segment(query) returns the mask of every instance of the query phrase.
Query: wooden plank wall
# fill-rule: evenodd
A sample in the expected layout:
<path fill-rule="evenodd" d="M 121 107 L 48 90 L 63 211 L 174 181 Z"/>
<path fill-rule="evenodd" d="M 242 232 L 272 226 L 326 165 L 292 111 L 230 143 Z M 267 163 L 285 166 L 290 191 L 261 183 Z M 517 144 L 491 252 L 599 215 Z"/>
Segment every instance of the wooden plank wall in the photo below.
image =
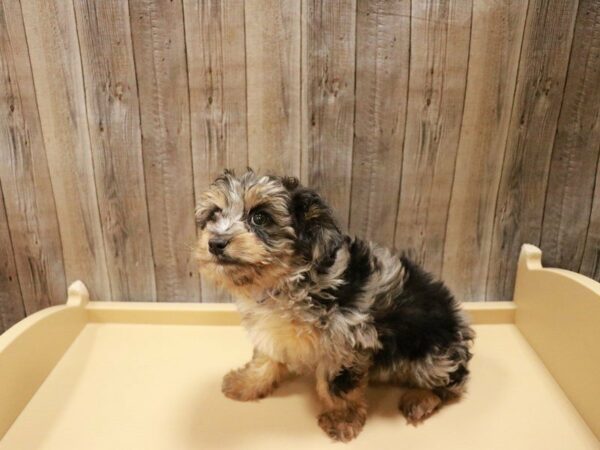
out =
<path fill-rule="evenodd" d="M 195 237 L 193 211 L 196 197 L 225 167 L 242 170 L 249 165 L 256 169 L 294 175 L 320 191 L 331 203 L 342 226 L 354 234 L 407 251 L 434 273 L 444 278 L 458 297 L 466 301 L 510 299 L 518 250 L 523 241 L 542 246 L 547 264 L 581 272 L 600 280 L 600 51 L 600 6 L 596 0 L 301 0 L 0 0 L 0 331 L 40 308 L 64 302 L 66 285 L 77 278 L 85 281 L 95 298 L 104 300 L 231 301 L 197 276 L 191 253 Z"/>

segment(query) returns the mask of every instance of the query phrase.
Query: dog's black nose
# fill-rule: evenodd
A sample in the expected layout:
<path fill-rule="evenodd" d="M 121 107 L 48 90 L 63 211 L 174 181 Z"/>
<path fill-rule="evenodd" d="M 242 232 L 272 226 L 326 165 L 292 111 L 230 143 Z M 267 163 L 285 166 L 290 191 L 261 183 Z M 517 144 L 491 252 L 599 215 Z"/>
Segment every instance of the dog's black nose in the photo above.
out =
<path fill-rule="evenodd" d="M 229 239 L 221 238 L 213 238 L 209 240 L 208 244 L 210 253 L 211 253 L 218 256 L 223 254 L 225 249 L 229 242 Z"/>

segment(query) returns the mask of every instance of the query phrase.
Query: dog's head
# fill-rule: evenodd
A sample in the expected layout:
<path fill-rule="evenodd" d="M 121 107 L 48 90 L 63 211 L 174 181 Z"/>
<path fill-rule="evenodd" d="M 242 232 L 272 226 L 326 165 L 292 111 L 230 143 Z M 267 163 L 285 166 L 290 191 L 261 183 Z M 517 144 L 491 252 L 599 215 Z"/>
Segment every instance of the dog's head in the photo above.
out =
<path fill-rule="evenodd" d="M 245 174 L 237 178 L 232 171 L 224 171 L 200 197 L 196 213 L 199 235 L 196 253 L 202 272 L 220 283 L 232 288 L 253 287 L 272 289 L 282 277 L 292 274 L 296 269 L 309 266 L 318 270 L 324 270 L 332 264 L 343 239 L 329 208 L 316 192 L 302 187 L 295 177 L 259 176 L 249 169 Z"/>

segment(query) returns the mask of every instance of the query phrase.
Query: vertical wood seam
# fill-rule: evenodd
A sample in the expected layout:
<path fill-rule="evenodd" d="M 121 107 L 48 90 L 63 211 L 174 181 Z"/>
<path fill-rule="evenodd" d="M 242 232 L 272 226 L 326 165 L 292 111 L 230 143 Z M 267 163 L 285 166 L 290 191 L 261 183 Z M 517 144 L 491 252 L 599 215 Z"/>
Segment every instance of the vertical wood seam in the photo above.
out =
<path fill-rule="evenodd" d="M 303 14 L 304 10 L 303 5 L 305 0 L 300 0 L 298 22 L 299 20 L 299 32 L 298 55 L 299 59 L 298 70 L 298 90 L 297 94 L 298 110 L 298 117 L 297 121 L 298 129 L 298 153 L 297 158 L 298 162 L 297 167 L 297 174 L 290 174 L 297 177 L 300 181 L 302 173 L 303 151 L 303 90 L 303 49 Z M 246 22 L 244 20 L 244 27 L 246 26 Z M 285 176 L 289 174 L 281 174 Z"/>
<path fill-rule="evenodd" d="M 50 173 L 50 169 L 47 156 L 46 145 L 43 128 L 41 122 L 41 116 L 39 110 L 39 106 L 35 81 L 33 74 L 33 68 L 31 62 L 31 54 L 29 40 L 27 36 L 27 32 L 21 0 L 18 0 L 21 14 L 21 25 L 23 30 L 23 34 L 28 54 L 28 70 L 30 75 L 33 88 L 33 98 L 35 102 L 35 111 L 37 115 L 37 120 L 39 124 L 39 129 L 42 140 L 41 144 L 43 148 L 44 159 L 48 176 L 50 195 L 53 201 L 58 237 L 60 244 L 60 255 L 63 268 L 62 276 L 66 285 L 66 268 L 64 264 L 64 253 L 62 239 L 62 234 L 60 230 L 60 222 L 58 219 L 58 212 L 56 208 L 56 201 L 54 192 L 54 188 L 51 181 Z M 22 294 L 21 296 L 25 314 L 29 314 L 25 306 L 25 300 L 23 296 L 23 291 L 21 286 L 20 276 L 19 279 L 19 287 Z M 16 259 L 13 249 L 13 256 L 15 259 L 15 272 L 18 277 L 18 266 L 16 263 Z M 5 212 L 7 219 L 7 227 L 10 234 L 10 228 L 8 220 L 8 212 Z M 12 234 L 11 237 L 11 246 L 12 244 Z M 3 197 L 4 199 L 4 193 L 2 192 Z"/>
<path fill-rule="evenodd" d="M 134 3 L 130 2 L 130 25 L 138 85 L 142 142 L 142 156 L 149 216 L 151 239 L 157 284 L 157 297 L 166 300 L 186 301 L 195 297 L 198 292 L 193 292 L 192 281 L 186 275 L 189 269 L 186 256 L 185 268 L 180 265 L 180 256 L 184 249 L 189 248 L 192 233 L 190 212 L 193 201 L 189 195 L 188 184 L 191 180 L 185 168 L 190 166 L 186 163 L 182 147 L 187 142 L 181 140 L 182 122 L 187 119 L 180 112 L 176 117 L 171 115 L 174 97 L 178 104 L 185 99 L 186 91 L 179 89 L 181 81 L 187 81 L 184 74 L 186 69 L 185 62 L 181 60 L 183 48 L 177 15 L 183 20 L 181 1 L 174 2 L 162 11 L 154 0 L 138 0 Z M 173 68 L 178 72 L 175 82 L 171 78 Z M 177 48 L 177 60 L 173 59 L 175 55 L 170 48 Z M 186 201 L 175 206 L 179 198 Z M 177 225 L 183 227 L 178 235 Z M 176 47 L 167 45 L 173 40 Z M 165 21 L 160 20 L 163 12 Z M 185 174 L 184 179 L 177 174 Z"/>
<path fill-rule="evenodd" d="M 463 128 L 464 116 L 466 105 L 466 100 L 469 83 L 470 63 L 473 25 L 473 14 L 474 8 L 472 0 L 471 5 L 470 21 L 469 38 L 469 43 L 467 53 L 465 80 L 464 91 L 460 121 L 458 125 L 459 129 L 459 133 L 455 155 L 453 164 L 452 179 L 450 186 L 450 194 L 448 200 L 446 211 L 446 224 L 444 228 L 444 236 L 443 240 L 440 270 L 440 274 L 443 273 L 445 261 L 446 239 L 448 228 L 450 213 L 450 209 L 452 202 L 454 190 L 454 185 L 456 177 L 456 168 L 464 130 Z"/>
<path fill-rule="evenodd" d="M 85 121 L 87 133 L 90 145 L 89 146 L 92 175 L 94 183 L 94 192 L 96 199 L 96 204 L 98 211 L 98 216 L 104 257 L 104 261 L 105 267 L 108 267 L 107 249 L 106 246 L 104 224 L 102 220 L 102 215 L 100 209 L 100 203 L 98 193 L 98 187 L 96 177 L 95 157 L 93 159 L 92 138 L 90 132 L 91 125 L 89 118 L 87 95 L 87 91 L 85 87 L 86 83 L 85 72 L 83 66 L 83 57 L 81 54 L 81 48 L 80 35 L 78 27 L 78 22 L 76 16 L 74 1 L 76 0 L 71 1 L 71 10 L 75 28 L 75 32 L 77 40 L 77 47 L 80 57 L 80 64 L 82 87 L 85 115 Z M 109 292 L 101 295 L 106 295 L 110 301 L 114 301 L 112 281 L 108 270 L 106 276 L 107 276 Z"/>
<path fill-rule="evenodd" d="M 354 74 L 354 86 L 353 97 L 354 107 L 352 125 L 353 130 L 351 155 L 352 161 L 354 161 L 356 149 L 355 143 L 356 129 L 356 120 L 357 110 L 356 106 L 358 78 L 358 30 L 358 12 L 360 0 L 355 1 L 355 25 L 354 34 L 355 46 L 354 59 L 355 63 Z M 351 223 L 352 207 L 353 199 L 352 192 L 354 181 L 352 171 L 351 172 L 349 186 L 350 196 L 347 221 L 348 227 L 349 228 Z M 302 43 L 302 33 L 301 35 L 301 45 Z M 303 62 L 301 58 L 301 68 Z"/>
<path fill-rule="evenodd" d="M 190 87 L 189 76 L 189 63 L 188 59 L 187 38 L 187 32 L 185 24 L 187 22 L 183 19 L 183 34 L 184 58 L 186 67 L 185 70 L 185 74 L 187 90 L 188 102 L 188 115 L 191 119 L 188 121 L 189 137 L 189 151 L 190 161 L 194 160 L 193 159 L 192 136 L 191 103 Z M 194 184 L 195 174 L 192 169 L 192 192 L 194 200 L 194 208 L 196 201 L 195 182 Z M 181 3 L 183 17 L 185 17 L 185 9 L 183 3 Z"/>
<path fill-rule="evenodd" d="M 23 6 L 21 0 L 19 0 L 19 8 L 21 12 L 21 25 L 23 28 L 23 35 L 27 49 L 27 53 L 29 64 L 29 73 L 31 77 L 31 83 L 33 86 L 33 99 L 35 102 L 35 111 L 37 114 L 37 119 L 41 136 L 45 162 L 48 175 L 48 180 L 50 187 L 50 193 L 54 207 L 54 211 L 58 237 L 60 244 L 60 256 L 63 269 L 62 275 L 65 286 L 67 282 L 67 273 L 65 265 L 65 260 L 62 239 L 62 235 L 60 231 L 60 222 L 58 219 L 58 211 L 56 208 L 56 199 L 54 193 L 54 188 L 50 174 L 50 167 L 48 163 L 48 155 L 46 149 L 46 142 L 44 138 L 44 131 L 42 124 L 37 94 L 37 90 L 35 84 L 35 78 L 33 75 L 33 67 L 31 63 L 31 51 L 29 45 L 29 40 L 27 36 L 27 29 L 25 26 L 25 17 L 23 11 Z M 26 307 L 25 299 L 21 285 L 21 280 L 19 276 L 19 267 L 18 267 L 15 254 L 13 249 L 13 257 L 15 260 L 15 272 L 19 280 L 19 288 L 21 291 L 21 301 L 23 304 L 23 310 L 26 316 L 30 314 Z M 10 226 L 8 222 L 8 213 L 6 210 L 6 201 L 5 204 L 5 213 L 7 217 L 6 226 L 10 234 Z M 12 235 L 10 235 L 11 242 L 13 246 L 12 241 Z M 4 197 L 4 190 L 2 194 Z M 32 171 L 34 170 L 32 165 Z"/>
<path fill-rule="evenodd" d="M 542 238 L 544 234 L 545 214 L 546 206 L 549 194 L 550 182 L 549 183 L 550 178 L 553 158 L 556 150 L 556 138 L 559 132 L 559 125 L 562 114 L 567 86 L 569 72 L 572 59 L 575 35 L 575 29 L 577 25 L 577 19 L 579 15 L 579 10 L 581 5 L 581 1 L 578 1 L 573 28 L 573 32 L 569 54 L 566 66 L 566 72 L 562 95 L 561 96 L 561 102 L 558 113 L 557 123 L 553 139 L 552 148 L 549 158 L 550 163 L 550 167 L 548 171 L 548 179 L 546 187 L 542 209 L 542 222 L 540 228 L 540 242 L 537 244 L 541 244 Z M 566 196 L 562 196 L 560 209 L 561 213 L 559 216 L 559 230 L 563 219 L 563 213 Z M 586 69 L 589 62 L 589 60 L 586 60 Z M 580 263 L 580 265 L 583 260 L 583 251 Z M 591 215 L 591 208 L 590 209 L 590 217 Z"/>
<path fill-rule="evenodd" d="M 243 23 L 244 49 L 244 67 L 245 89 L 245 102 L 246 116 L 245 120 L 246 136 L 246 166 L 250 169 L 250 149 L 249 118 L 248 80 L 247 43 L 247 15 L 246 10 L 247 4 L 245 0 L 243 3 L 243 14 L 244 18 Z"/>
<path fill-rule="evenodd" d="M 247 29 L 246 25 L 247 21 L 246 8 L 246 3 L 244 0 L 243 10 L 244 18 L 243 22 L 244 56 L 244 72 L 245 94 L 245 104 L 246 110 L 245 125 L 246 133 L 245 131 L 246 149 L 246 160 L 245 164 L 249 170 L 250 160 L 249 135 L 249 126 L 248 113 L 249 109 L 248 94 L 248 73 L 247 50 Z"/>
<path fill-rule="evenodd" d="M 594 180 L 592 194 L 592 205 L 590 208 L 587 224 L 583 249 L 581 260 L 579 264 L 578 271 L 581 272 L 584 261 L 584 256 L 587 248 L 589 233 L 591 227 L 592 217 L 594 209 L 594 195 L 598 188 L 597 184 L 599 180 L 598 176 L 598 172 L 600 169 L 600 150 L 598 154 L 595 173 L 594 174 Z M 600 142 L 598 146 L 600 148 Z"/>
<path fill-rule="evenodd" d="M 221 42 L 221 51 L 218 53 L 219 65 L 222 71 L 222 76 L 221 85 L 224 86 L 225 70 L 223 44 L 224 39 L 225 35 L 225 23 L 223 11 L 225 6 L 219 2 L 219 25 L 218 29 L 219 33 L 219 38 Z M 223 86 L 219 91 L 220 96 L 219 101 L 221 105 L 225 105 L 226 90 Z M 231 165 L 230 164 L 229 159 L 229 153 L 225 151 L 225 161 L 227 166 Z M 221 120 L 223 120 L 223 116 L 226 116 L 223 112 L 224 108 L 221 106 L 222 112 Z M 244 59 L 246 51 L 245 45 L 245 35 L 244 37 Z M 244 18 L 245 16 L 245 2 L 244 4 Z M 245 19 L 244 21 L 244 31 L 245 29 Z M 212 79 L 212 72 L 211 77 Z M 228 169 L 230 168 L 226 167 Z"/>
<path fill-rule="evenodd" d="M 524 43 L 525 34 L 527 29 L 529 13 L 532 0 L 528 0 L 527 5 L 521 38 L 518 62 L 516 71 L 512 97 L 512 103 L 507 126 L 509 131 L 514 111 L 517 89 L 518 81 L 522 66 L 521 62 L 523 54 L 522 54 Z M 500 186 L 505 170 L 507 154 L 507 149 L 509 138 L 509 132 L 507 132 L 505 137 L 504 150 L 499 178 L 499 184 L 496 191 L 496 197 L 493 209 L 495 218 L 496 214 L 500 190 Z M 492 258 L 492 253 L 491 248 L 494 241 L 494 237 L 496 233 L 496 228 L 495 224 L 492 224 L 491 236 L 488 245 L 490 248 L 487 264 L 487 273 L 485 279 L 485 287 L 484 289 L 485 295 L 487 298 L 490 268 L 490 262 Z"/>
<path fill-rule="evenodd" d="M 346 230 L 348 230 L 350 223 L 352 193 L 351 189 L 352 183 L 353 162 L 354 160 L 353 156 L 354 150 L 354 137 L 355 131 L 354 120 L 356 113 L 356 98 L 353 94 L 352 103 L 352 120 L 351 137 L 350 135 L 352 150 L 349 152 L 350 160 L 347 164 L 346 175 L 349 179 L 346 195 L 347 205 L 348 211 L 346 219 Z M 353 54 L 354 58 L 353 63 L 354 64 L 353 79 L 354 84 L 353 89 L 353 93 L 356 93 L 357 80 L 356 75 L 357 70 L 356 47 L 356 39 L 358 3 L 361 0 L 355 0 L 354 17 L 355 24 L 354 31 L 355 36 L 354 37 L 355 48 Z"/>
<path fill-rule="evenodd" d="M 193 152 L 192 123 L 192 111 L 189 72 L 189 64 L 187 42 L 188 44 L 188 36 L 186 27 L 185 10 L 184 0 L 181 0 L 181 6 L 182 14 L 183 38 L 185 69 L 186 86 L 188 99 L 188 114 L 189 154 L 190 162 L 192 165 L 191 173 L 192 181 L 191 185 L 193 201 L 194 201 L 192 214 L 193 213 L 195 217 L 195 211 L 198 200 L 197 197 L 195 178 L 196 174 L 194 170 L 193 159 L 194 161 Z M 203 302 L 201 284 L 202 282 L 199 276 L 197 284 L 198 292 L 197 300 L 201 303 Z M 198 228 L 194 217 L 194 234 L 197 241 L 198 238 Z"/>
<path fill-rule="evenodd" d="M 412 0 L 411 0 L 409 4 L 410 9 L 409 14 L 409 26 L 408 35 L 409 39 L 408 50 L 408 57 L 407 78 L 406 87 L 404 119 L 402 143 L 402 158 L 400 158 L 400 176 L 398 182 L 399 186 L 398 189 L 398 193 L 395 204 L 395 213 L 392 246 L 395 247 L 397 231 L 399 207 L 402 191 L 402 183 L 404 167 L 404 159 L 406 140 L 406 128 L 408 120 L 408 109 L 410 88 L 411 74 L 412 44 L 412 23 L 413 19 L 412 10 Z"/>
<path fill-rule="evenodd" d="M 14 247 L 9 220 L 8 213 L 5 208 L 4 212 L 7 226 L 7 232 L 9 239 L 10 245 L 10 249 L 14 264 L 16 283 L 18 287 L 20 295 L 20 301 L 22 310 L 25 316 L 28 315 L 23 296 L 23 291 L 21 285 L 19 273 L 16 262 Z M 3 205 L 7 205 L 4 197 L 4 192 L 2 188 L 2 182 L 0 178 L 0 191 L 1 201 Z"/>
<path fill-rule="evenodd" d="M 304 30 L 306 7 L 306 0 L 301 0 L 299 5 L 298 28 L 299 35 L 298 50 L 298 78 L 297 105 L 298 117 L 297 121 L 298 131 L 298 143 L 297 166 L 297 172 L 289 175 L 295 176 L 298 180 L 302 180 L 303 169 L 305 137 L 304 132 L 305 120 L 304 115 L 306 111 L 304 97 L 306 87 L 304 81 L 305 70 L 304 69 L 305 60 L 304 56 L 305 48 L 305 40 Z M 248 155 L 250 154 L 250 150 L 248 150 Z"/>
<path fill-rule="evenodd" d="M 380 4 L 378 0 L 376 3 L 375 24 L 374 34 L 375 48 L 375 58 L 373 84 L 372 88 L 373 106 L 373 110 L 372 119 L 374 128 L 378 130 L 379 120 L 380 105 L 378 101 L 379 90 L 379 62 L 380 48 L 379 44 L 380 8 Z M 371 211 L 371 205 L 374 193 L 374 179 L 373 174 L 376 166 L 378 136 L 375 134 L 370 134 L 374 142 L 368 143 L 368 147 L 373 149 L 372 156 L 369 160 L 368 186 L 367 195 L 367 203 L 366 207 L 367 211 Z M 365 218 L 366 222 L 366 231 L 371 230 L 372 214 L 368 213 Z"/>
<path fill-rule="evenodd" d="M 190 161 L 193 161 L 192 134 L 191 96 L 190 92 L 189 71 L 188 51 L 187 47 L 188 37 L 186 28 L 185 13 L 185 8 L 182 1 L 181 5 L 182 9 L 182 16 L 184 19 L 182 24 L 183 28 L 183 36 L 184 56 L 186 68 L 185 71 L 185 77 L 187 81 L 186 86 L 187 86 L 188 106 L 188 115 L 190 119 L 188 122 L 189 136 L 189 151 Z M 192 169 L 192 193 L 194 200 L 194 209 L 196 204 L 197 200 L 195 189 L 195 173 Z M 197 228 L 196 230 L 196 236 L 197 234 Z"/>
<path fill-rule="evenodd" d="M 130 0 L 127 0 L 127 9 L 128 15 L 127 22 L 129 25 L 129 36 L 131 43 L 131 52 L 133 67 L 134 78 L 136 87 L 138 114 L 138 133 L 140 138 L 141 176 L 141 182 L 143 185 L 144 198 L 146 206 L 146 217 L 148 225 L 150 254 L 152 261 L 152 269 L 154 281 L 154 301 L 160 301 L 157 297 L 158 291 L 156 277 L 156 272 L 155 268 L 156 264 L 154 257 L 154 246 L 152 236 L 152 222 L 150 216 L 150 206 L 148 201 L 148 197 L 146 181 L 146 176 L 144 164 L 144 159 L 142 131 L 142 116 L 140 96 L 139 85 L 140 84 L 137 79 L 137 67 L 133 36 L 133 27 L 131 21 L 131 9 Z"/>

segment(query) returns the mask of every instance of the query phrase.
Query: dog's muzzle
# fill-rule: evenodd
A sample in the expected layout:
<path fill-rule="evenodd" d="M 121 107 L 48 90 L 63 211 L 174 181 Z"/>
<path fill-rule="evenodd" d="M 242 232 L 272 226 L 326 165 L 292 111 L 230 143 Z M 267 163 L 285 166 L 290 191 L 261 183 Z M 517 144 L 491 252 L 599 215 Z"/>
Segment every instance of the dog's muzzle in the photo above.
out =
<path fill-rule="evenodd" d="M 211 238 L 208 243 L 209 250 L 213 255 L 218 256 L 223 256 L 225 249 L 230 241 L 230 239 L 220 238 Z"/>

